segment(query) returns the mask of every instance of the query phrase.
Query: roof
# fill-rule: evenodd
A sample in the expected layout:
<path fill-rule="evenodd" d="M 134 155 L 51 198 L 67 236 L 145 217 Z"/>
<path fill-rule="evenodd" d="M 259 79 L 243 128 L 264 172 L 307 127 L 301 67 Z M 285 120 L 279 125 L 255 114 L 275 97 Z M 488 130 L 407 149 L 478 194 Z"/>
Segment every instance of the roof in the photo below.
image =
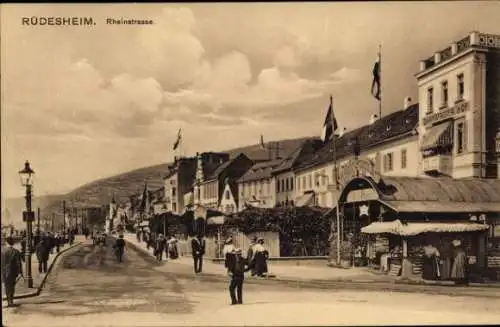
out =
<path fill-rule="evenodd" d="M 283 159 L 276 159 L 274 160 L 261 162 L 257 163 L 250 168 L 238 181 L 239 183 L 244 182 L 261 180 L 262 179 L 271 178 L 271 174 L 272 170 L 282 163 Z"/>
<path fill-rule="evenodd" d="M 385 116 L 371 124 L 365 125 L 351 131 L 347 132 L 337 139 L 335 144 L 336 148 L 336 158 L 340 159 L 354 154 L 354 145 L 358 143 L 360 152 L 374 147 L 381 143 L 399 136 L 405 135 L 415 130 L 418 124 L 418 104 L 414 104 L 405 109 L 397 111 Z M 296 171 L 302 170 L 332 162 L 334 159 L 334 142 L 331 140 L 302 163 L 296 167 Z"/>
<path fill-rule="evenodd" d="M 471 232 L 482 231 L 488 229 L 490 225 L 465 222 L 451 222 L 447 223 L 439 222 L 420 222 L 403 224 L 399 219 L 394 221 L 386 222 L 375 222 L 361 229 L 362 233 L 375 234 L 387 233 L 405 236 L 414 236 L 423 233 L 427 233 L 431 232 L 436 233 L 452 233 Z"/>
<path fill-rule="evenodd" d="M 274 170 L 273 168 L 272 174 L 277 174 L 286 171 L 290 170 L 296 166 L 299 165 L 309 158 L 314 152 L 316 150 L 320 147 L 321 141 L 313 139 L 303 141 L 301 145 L 290 155 L 285 158 Z"/>
<path fill-rule="evenodd" d="M 471 178 L 463 179 L 441 178 L 398 177 L 383 177 L 379 189 L 382 193 L 380 199 L 388 201 L 415 201 L 460 202 L 487 203 L 493 202 L 500 203 L 500 179 L 485 179 Z"/>
<path fill-rule="evenodd" d="M 215 179 L 219 177 L 220 174 L 234 162 L 243 156 L 246 157 L 246 155 L 242 153 L 239 154 L 231 159 L 224 162 L 218 166 L 216 168 L 212 173 L 211 175 L 206 177 L 205 180 L 206 181 L 210 181 Z"/>

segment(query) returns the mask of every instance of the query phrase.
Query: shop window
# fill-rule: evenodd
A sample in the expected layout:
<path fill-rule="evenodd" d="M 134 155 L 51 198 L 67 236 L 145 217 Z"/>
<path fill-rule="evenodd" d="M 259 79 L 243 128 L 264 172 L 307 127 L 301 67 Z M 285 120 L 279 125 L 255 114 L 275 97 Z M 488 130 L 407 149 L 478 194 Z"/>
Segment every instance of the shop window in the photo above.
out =
<path fill-rule="evenodd" d="M 462 100 L 464 96 L 464 90 L 465 92 L 464 83 L 464 76 L 463 74 L 459 74 L 457 77 L 457 100 Z"/>
<path fill-rule="evenodd" d="M 441 108 L 446 108 L 448 105 L 448 83 L 449 82 L 445 81 L 441 83 Z"/>
<path fill-rule="evenodd" d="M 402 149 L 401 152 L 401 167 L 402 169 L 406 169 L 407 165 L 407 151 L 406 149 Z"/>
<path fill-rule="evenodd" d="M 429 114 L 433 112 L 433 106 L 434 94 L 433 89 L 432 87 L 427 90 L 427 113 Z"/>
<path fill-rule="evenodd" d="M 456 135 L 456 153 L 459 154 L 465 152 L 466 148 L 466 127 L 465 122 L 459 122 L 458 124 L 457 122 Z"/>
<path fill-rule="evenodd" d="M 384 171 L 388 172 L 393 170 L 393 154 L 392 152 L 390 153 L 385 154 L 383 158 L 385 159 L 383 161 L 384 165 Z"/>

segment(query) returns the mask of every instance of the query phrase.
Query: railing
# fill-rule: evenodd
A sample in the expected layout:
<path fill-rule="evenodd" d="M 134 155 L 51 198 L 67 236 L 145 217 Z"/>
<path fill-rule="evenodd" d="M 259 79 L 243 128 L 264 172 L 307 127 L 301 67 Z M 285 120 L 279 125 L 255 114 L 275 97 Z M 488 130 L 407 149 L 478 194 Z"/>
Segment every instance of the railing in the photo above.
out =
<path fill-rule="evenodd" d="M 480 46 L 500 48 L 500 37 L 499 35 L 485 34 L 479 34 L 478 37 L 478 42 Z"/>
<path fill-rule="evenodd" d="M 444 61 L 452 57 L 452 51 L 451 46 L 445 49 L 440 52 L 441 60 L 442 61 Z"/>
<path fill-rule="evenodd" d="M 436 155 L 434 156 L 428 157 L 423 159 L 423 168 L 424 172 L 437 172 L 442 173 L 448 175 L 451 173 L 451 164 L 452 160 L 451 156 L 447 155 Z"/>
<path fill-rule="evenodd" d="M 470 35 L 468 35 L 468 36 L 464 38 L 457 42 L 457 53 L 459 53 L 466 50 L 466 49 L 470 47 Z"/>
<path fill-rule="evenodd" d="M 435 63 L 434 55 L 428 58 L 429 59 L 424 60 L 425 66 L 426 69 L 432 67 Z"/>

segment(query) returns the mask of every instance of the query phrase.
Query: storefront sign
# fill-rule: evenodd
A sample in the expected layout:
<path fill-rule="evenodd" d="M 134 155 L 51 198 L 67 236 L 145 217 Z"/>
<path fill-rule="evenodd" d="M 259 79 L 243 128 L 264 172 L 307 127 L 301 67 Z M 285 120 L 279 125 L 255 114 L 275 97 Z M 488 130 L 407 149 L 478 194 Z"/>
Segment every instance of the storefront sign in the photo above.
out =
<path fill-rule="evenodd" d="M 342 188 L 351 180 L 355 178 L 365 176 L 369 176 L 373 178 L 378 181 L 380 177 L 378 173 L 376 172 L 375 168 L 375 164 L 372 160 L 366 159 L 357 159 L 359 160 L 354 160 L 350 162 L 345 166 L 339 168 L 339 181 Z"/>
<path fill-rule="evenodd" d="M 469 110 L 469 102 L 461 102 L 451 107 L 441 110 L 435 114 L 431 114 L 423 118 L 423 122 L 425 126 L 426 125 L 447 119 L 459 114 L 463 113 Z"/>

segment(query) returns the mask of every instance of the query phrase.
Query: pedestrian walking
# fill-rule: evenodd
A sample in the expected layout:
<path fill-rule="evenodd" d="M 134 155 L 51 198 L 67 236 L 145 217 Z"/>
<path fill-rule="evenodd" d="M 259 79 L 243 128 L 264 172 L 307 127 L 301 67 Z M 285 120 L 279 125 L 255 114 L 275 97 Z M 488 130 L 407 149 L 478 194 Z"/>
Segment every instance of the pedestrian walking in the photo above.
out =
<path fill-rule="evenodd" d="M 260 237 L 259 239 L 258 237 L 257 243 L 253 248 L 254 253 L 254 257 L 252 265 L 253 265 L 255 270 L 255 274 L 260 277 L 263 277 L 267 274 L 268 270 L 267 263 L 268 255 L 268 251 L 265 249 L 264 244 L 264 239 Z"/>
<path fill-rule="evenodd" d="M 50 253 L 50 244 L 47 243 L 47 238 L 41 238 L 38 244 L 36 245 L 35 250 L 38 262 L 38 270 L 40 274 L 43 273 L 47 273 L 48 267 L 48 261 Z"/>
<path fill-rule="evenodd" d="M 60 251 L 61 244 L 62 242 L 62 238 L 60 233 L 58 232 L 55 237 L 54 244 L 55 242 L 56 252 L 59 253 Z"/>
<path fill-rule="evenodd" d="M 118 262 L 122 262 L 124 253 L 125 243 L 123 234 L 120 234 L 118 239 L 116 240 L 114 245 L 113 246 Z"/>
<path fill-rule="evenodd" d="M 257 243 L 257 236 L 252 237 L 252 238 L 247 251 L 247 259 L 249 267 L 251 272 L 251 276 L 255 276 L 256 274 L 254 262 L 254 248 Z"/>
<path fill-rule="evenodd" d="M 454 240 L 452 243 L 455 248 L 454 255 L 451 272 L 451 277 L 457 285 L 469 285 L 468 267 L 467 256 L 463 248 L 460 240 Z"/>
<path fill-rule="evenodd" d="M 166 244 L 166 240 L 162 233 L 159 233 L 156 241 L 154 245 L 154 254 L 156 258 L 157 262 L 161 262 L 162 260 L 164 250 L 165 252 Z"/>
<path fill-rule="evenodd" d="M 173 236 L 172 235 L 167 243 L 168 256 L 167 257 L 173 260 L 177 259 L 178 257 L 178 249 L 177 244 L 178 240 Z"/>
<path fill-rule="evenodd" d="M 203 257 L 205 253 L 206 247 L 206 243 L 201 234 L 199 234 L 194 238 L 193 238 L 191 242 L 192 252 L 194 267 L 194 272 L 196 273 L 200 273 L 202 272 L 203 264 Z"/>
<path fill-rule="evenodd" d="M 228 261 L 233 254 L 233 250 L 235 249 L 233 242 L 232 237 L 230 237 L 226 239 L 224 247 L 222 253 L 223 251 L 223 255 L 225 262 L 225 268 L 228 268 Z"/>
<path fill-rule="evenodd" d="M 244 273 L 249 270 L 248 265 L 247 259 L 243 258 L 241 249 L 234 249 L 232 252 L 232 256 L 228 263 L 228 274 L 230 277 L 230 281 L 229 290 L 231 301 L 231 305 L 243 304 L 243 291 Z"/>
<path fill-rule="evenodd" d="M 138 229 L 136 232 L 136 236 L 137 242 L 139 242 L 140 244 L 141 240 L 141 231 Z"/>
<path fill-rule="evenodd" d="M 7 246 L 2 249 L 1 258 L 1 276 L 5 291 L 7 299 L 8 307 L 14 307 L 14 302 L 15 286 L 18 276 L 23 277 L 22 268 L 22 264 L 21 255 L 20 251 L 14 248 L 14 240 L 11 236 L 6 239 Z"/>
<path fill-rule="evenodd" d="M 435 246 L 429 244 L 424 247 L 424 259 L 422 269 L 422 273 L 423 279 L 428 280 L 436 280 L 440 274 L 439 271 L 439 261 L 440 254 L 438 250 Z"/>

